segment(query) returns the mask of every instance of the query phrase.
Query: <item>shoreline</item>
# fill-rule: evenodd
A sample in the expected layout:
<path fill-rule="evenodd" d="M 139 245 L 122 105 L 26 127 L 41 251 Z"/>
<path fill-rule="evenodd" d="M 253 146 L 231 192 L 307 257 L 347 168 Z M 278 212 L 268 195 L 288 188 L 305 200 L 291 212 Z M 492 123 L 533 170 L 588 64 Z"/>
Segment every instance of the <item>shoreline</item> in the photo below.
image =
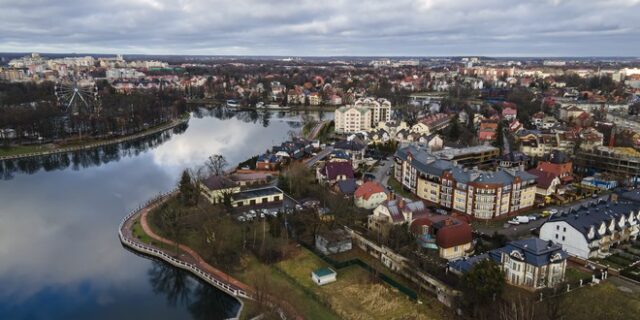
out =
<path fill-rule="evenodd" d="M 168 123 L 134 134 L 114 139 L 109 139 L 104 141 L 91 143 L 89 144 L 55 149 L 43 151 L 23 153 L 14 155 L 0 156 L 0 161 L 9 160 L 14 160 L 51 155 L 70 152 L 89 150 L 100 147 L 112 145 L 139 139 L 172 129 L 182 124 L 188 123 L 190 117 L 185 117 L 183 118 L 179 118 Z"/>
<path fill-rule="evenodd" d="M 240 305 L 236 314 L 232 319 L 239 319 L 244 307 L 244 299 L 252 300 L 250 294 L 251 288 L 223 272 L 209 265 L 200 258 L 196 252 L 185 246 L 179 245 L 182 252 L 180 256 L 185 257 L 190 259 L 179 259 L 174 257 L 163 249 L 150 245 L 141 242 L 132 235 L 132 227 L 135 220 L 139 218 L 142 225 L 142 220 L 150 210 L 161 204 L 175 194 L 178 191 L 174 190 L 160 195 L 151 199 L 141 206 L 133 210 L 122 219 L 118 227 L 118 236 L 122 245 L 131 250 L 137 253 L 159 259 L 175 267 L 188 271 L 188 272 L 236 299 Z M 154 234 L 149 234 L 155 240 L 169 244 L 170 240 L 164 239 Z M 192 263 L 184 260 L 192 260 Z"/>

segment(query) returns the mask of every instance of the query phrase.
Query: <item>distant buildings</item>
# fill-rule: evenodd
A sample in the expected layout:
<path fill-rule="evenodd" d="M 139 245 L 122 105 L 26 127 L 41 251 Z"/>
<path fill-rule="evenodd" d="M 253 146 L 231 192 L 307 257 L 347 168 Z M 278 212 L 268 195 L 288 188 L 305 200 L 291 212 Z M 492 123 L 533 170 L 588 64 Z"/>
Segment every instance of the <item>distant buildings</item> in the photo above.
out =
<path fill-rule="evenodd" d="M 411 128 L 411 132 L 414 133 L 428 135 L 432 134 L 439 130 L 443 129 L 449 125 L 453 116 L 448 114 L 439 113 L 432 115 L 428 116 L 419 120 L 417 124 L 413 125 Z"/>
<path fill-rule="evenodd" d="M 411 146 L 397 150 L 395 156 L 395 164 L 394 177 L 401 182 L 402 186 L 426 201 L 451 209 L 455 212 L 463 213 L 478 219 L 491 219 L 513 214 L 529 208 L 534 204 L 536 185 L 534 176 L 518 169 L 505 169 L 501 168 L 496 171 L 484 171 L 473 169 L 467 169 L 455 164 L 451 161 L 438 159 L 423 149 Z"/>
<path fill-rule="evenodd" d="M 335 126 L 335 131 L 339 133 L 354 133 L 364 131 L 368 131 L 372 128 L 376 127 L 379 122 L 388 122 L 391 118 L 391 105 L 389 101 L 385 99 L 361 98 L 356 101 L 354 105 L 350 106 L 346 106 L 339 108 L 335 111 L 335 116 L 334 120 Z"/>
<path fill-rule="evenodd" d="M 580 173 L 589 175 L 595 173 L 607 173 L 626 180 L 637 179 L 640 175 L 640 153 L 633 148 L 617 147 L 611 147 L 599 146 L 588 150 L 582 149 L 577 151 L 574 162 Z"/>

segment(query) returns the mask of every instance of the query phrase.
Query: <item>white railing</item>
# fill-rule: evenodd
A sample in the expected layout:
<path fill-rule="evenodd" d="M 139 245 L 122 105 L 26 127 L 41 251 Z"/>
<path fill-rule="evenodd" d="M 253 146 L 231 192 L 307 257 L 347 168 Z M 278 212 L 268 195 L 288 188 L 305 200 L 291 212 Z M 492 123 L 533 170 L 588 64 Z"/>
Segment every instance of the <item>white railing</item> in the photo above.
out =
<path fill-rule="evenodd" d="M 145 208 L 155 203 L 176 192 L 176 189 L 159 195 L 146 202 L 145 204 L 133 210 L 121 220 L 118 230 L 119 237 L 122 243 L 135 251 L 150 255 L 161 259 L 175 266 L 186 270 L 197 276 L 206 282 L 234 296 L 252 300 L 252 297 L 244 290 L 229 284 L 220 279 L 219 279 L 204 271 L 197 266 L 175 258 L 156 248 L 139 243 L 131 240 L 126 237 L 123 232 L 124 225 L 133 217 L 141 212 Z"/>

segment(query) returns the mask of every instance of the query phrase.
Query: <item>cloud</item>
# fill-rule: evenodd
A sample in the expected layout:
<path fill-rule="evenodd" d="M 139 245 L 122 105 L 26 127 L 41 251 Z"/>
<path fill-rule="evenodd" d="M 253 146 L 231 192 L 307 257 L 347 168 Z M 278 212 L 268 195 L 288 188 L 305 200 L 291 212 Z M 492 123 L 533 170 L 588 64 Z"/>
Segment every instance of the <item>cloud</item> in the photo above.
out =
<path fill-rule="evenodd" d="M 70 0 L 48 1 L 43 0 L 25 1 L 0 0 L 0 51 L 31 51 L 129 53 L 291 55 L 456 55 L 473 54 L 502 55 L 508 52 L 526 55 L 635 55 L 640 47 L 637 37 L 640 22 L 637 18 L 640 8 L 640 0 L 605 0 L 601 1 L 553 0 L 542 1 L 530 0 L 398 0 L 354 1 L 342 0 L 328 1 L 242 0 L 236 1 L 142 0 L 92 1 Z"/>

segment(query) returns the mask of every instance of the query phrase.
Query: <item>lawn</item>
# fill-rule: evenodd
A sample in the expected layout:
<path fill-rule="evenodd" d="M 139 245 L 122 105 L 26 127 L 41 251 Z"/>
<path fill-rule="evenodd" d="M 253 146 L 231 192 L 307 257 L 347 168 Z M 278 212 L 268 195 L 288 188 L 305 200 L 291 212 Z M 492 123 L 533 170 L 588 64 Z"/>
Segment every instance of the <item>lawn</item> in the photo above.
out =
<path fill-rule="evenodd" d="M 11 156 L 24 154 L 36 152 L 47 151 L 51 149 L 48 145 L 34 145 L 32 146 L 20 146 L 10 147 L 4 148 L 6 147 L 0 147 L 0 156 Z"/>
<path fill-rule="evenodd" d="M 568 267 L 567 266 L 565 273 L 565 280 L 570 283 L 572 284 L 577 283 L 582 279 L 584 280 L 589 279 L 592 277 L 591 273 L 576 268 Z"/>
<path fill-rule="evenodd" d="M 322 301 L 330 306 L 342 319 L 442 319 L 444 315 L 444 307 L 440 306 L 434 308 L 425 304 L 420 305 L 395 289 L 379 282 L 368 272 L 359 266 L 354 265 L 337 270 L 338 274 L 336 282 L 322 286 L 317 286 L 311 279 L 311 272 L 316 269 L 328 266 L 325 262 L 306 249 L 301 249 L 290 259 L 280 262 L 275 266 L 295 280 L 297 284 L 318 297 Z"/>
<path fill-rule="evenodd" d="M 175 247 L 172 246 L 170 247 L 164 243 L 158 242 L 152 239 L 149 235 L 145 233 L 142 227 L 139 222 L 139 218 L 138 218 L 133 222 L 132 227 L 132 235 L 137 238 L 140 242 L 158 247 L 160 248 L 167 249 L 175 250 Z"/>
<path fill-rule="evenodd" d="M 278 298 L 284 299 L 292 305 L 308 319 L 341 319 L 327 307 L 306 292 L 303 287 L 294 282 L 284 274 L 272 266 L 268 266 L 261 263 L 253 256 L 246 256 L 243 260 L 241 271 L 237 271 L 233 275 L 242 281 L 250 285 L 254 285 L 258 279 L 263 278 L 267 279 L 269 288 L 273 291 L 284 296 Z"/>
<path fill-rule="evenodd" d="M 640 294 L 623 292 L 610 282 L 606 282 L 600 285 L 578 289 L 568 294 L 565 303 L 567 308 L 566 312 L 568 320 L 579 319 L 606 319 L 610 320 L 625 319 L 636 319 L 640 311 Z"/>
<path fill-rule="evenodd" d="M 394 193 L 403 197 L 411 199 L 416 199 L 416 196 L 411 193 L 408 191 L 404 190 L 402 186 L 399 181 L 397 181 L 394 177 L 390 177 L 388 180 L 388 186 L 391 187 Z"/>

